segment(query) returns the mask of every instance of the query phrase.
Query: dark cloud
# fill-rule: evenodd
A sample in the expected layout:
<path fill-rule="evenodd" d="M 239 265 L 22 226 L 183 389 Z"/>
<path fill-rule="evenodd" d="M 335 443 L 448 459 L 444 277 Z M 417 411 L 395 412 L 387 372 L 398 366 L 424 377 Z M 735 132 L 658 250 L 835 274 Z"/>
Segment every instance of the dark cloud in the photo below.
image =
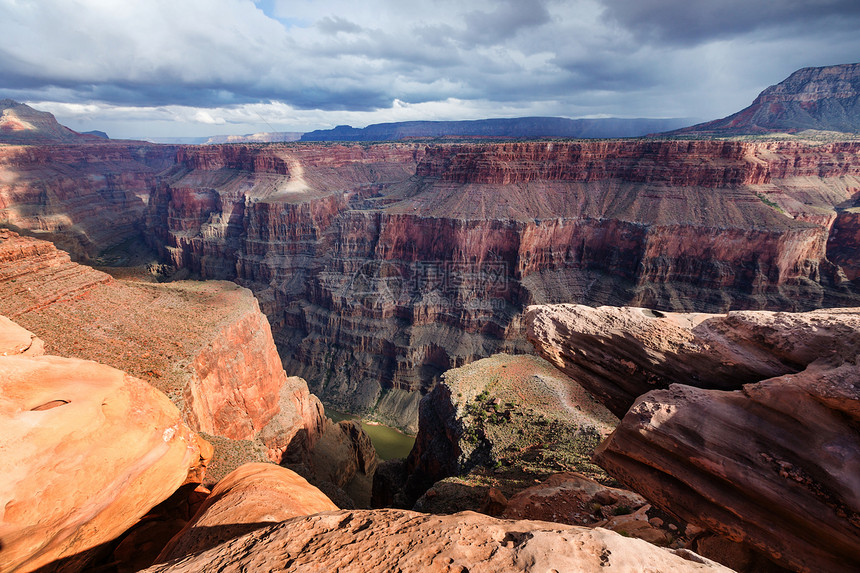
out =
<path fill-rule="evenodd" d="M 97 0 L 0 1 L 0 88 L 31 101 L 56 102 L 56 109 L 78 110 L 87 119 L 98 117 L 91 104 L 111 110 L 113 120 L 132 109 L 143 109 L 165 123 L 169 117 L 220 125 L 255 121 L 247 106 L 269 105 L 283 131 L 295 128 L 291 121 L 353 123 L 433 118 L 456 119 L 508 115 L 582 115 L 719 117 L 746 106 L 758 92 L 801 67 L 857 61 L 860 47 L 860 1 L 650 0 L 436 0 L 409 4 L 398 0 L 328 0 L 321 2 L 282 0 L 156 0 L 108 3 Z M 169 106 L 186 106 L 189 110 L 163 112 Z M 80 105 L 62 108 L 61 101 Z"/>
<path fill-rule="evenodd" d="M 603 0 L 606 18 L 620 24 L 641 39 L 672 44 L 695 44 L 712 40 L 730 38 L 761 30 L 777 30 L 781 28 L 801 29 L 807 31 L 820 25 L 843 28 L 850 25 L 856 31 L 860 22 L 860 3 L 856 0 L 710 0 L 701 2 L 688 0 Z"/>

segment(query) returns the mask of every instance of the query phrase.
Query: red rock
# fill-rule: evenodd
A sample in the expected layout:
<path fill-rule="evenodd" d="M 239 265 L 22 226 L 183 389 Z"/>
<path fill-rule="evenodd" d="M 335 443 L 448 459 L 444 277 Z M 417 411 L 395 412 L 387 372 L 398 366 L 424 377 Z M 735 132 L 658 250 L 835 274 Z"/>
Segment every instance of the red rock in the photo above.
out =
<path fill-rule="evenodd" d="M 256 529 L 295 517 L 311 515 L 319 512 L 339 509 L 324 494 L 291 470 L 272 464 L 254 463 L 241 466 L 220 480 L 192 520 L 168 543 L 155 562 L 165 562 L 205 550 Z"/>
<path fill-rule="evenodd" d="M 142 381 L 107 366 L 88 361 L 48 356 L 0 356 L 0 465 L 0 543 L 2 547 L 2 571 L 31 571 L 61 558 L 70 570 L 80 568 L 89 560 L 88 551 L 120 535 L 154 506 L 169 496 L 189 478 L 200 474 L 202 441 L 182 423 L 179 412 L 164 395 Z"/>
<path fill-rule="evenodd" d="M 177 147 L 125 142 L 105 142 L 80 145 L 0 146 L 0 222 L 37 233 L 44 239 L 53 241 L 79 259 L 93 258 L 104 249 L 140 235 L 148 198 L 156 183 L 156 174 L 173 163 Z"/>
<path fill-rule="evenodd" d="M 498 573 L 528 571 L 622 571 L 630 573 L 645 571 L 730 571 L 687 550 L 667 550 L 602 529 L 596 530 L 531 521 L 507 521 L 469 512 L 448 516 L 437 516 L 397 510 L 331 512 L 288 520 L 228 541 L 201 553 L 146 569 L 147 573 L 199 571 L 209 568 L 226 572 L 308 570 L 370 573 L 375 572 L 469 571 L 475 573 Z"/>
<path fill-rule="evenodd" d="M 799 143 L 752 143 L 705 141 L 598 141 L 430 146 L 426 150 L 407 145 L 368 146 L 338 145 L 326 151 L 316 145 L 183 148 L 178 160 L 184 167 L 153 195 L 148 222 L 163 252 L 175 262 L 210 277 L 235 278 L 258 293 L 290 372 L 305 377 L 327 401 L 353 411 L 376 408 L 376 414 L 413 430 L 419 393 L 430 387 L 442 372 L 499 351 L 524 351 L 517 314 L 527 303 L 578 300 L 598 304 L 621 302 L 686 310 L 724 311 L 728 306 L 791 309 L 851 303 L 857 293 L 837 287 L 844 278 L 826 258 L 827 232 L 835 217 L 835 206 L 852 198 L 860 167 L 860 145 L 851 142 L 812 147 Z M 282 277 L 304 277 L 284 283 Z"/>
<path fill-rule="evenodd" d="M 744 384 L 799 371 L 820 358 L 833 357 L 850 358 L 860 343 L 860 319 L 854 309 L 835 309 L 796 313 L 737 311 L 725 315 L 666 313 L 631 307 L 598 307 L 564 304 L 530 307 L 527 313 L 528 336 L 541 355 L 590 391 L 617 415 L 622 416 L 639 396 L 655 388 L 664 388 L 673 383 L 689 384 L 705 388 L 738 389 Z"/>

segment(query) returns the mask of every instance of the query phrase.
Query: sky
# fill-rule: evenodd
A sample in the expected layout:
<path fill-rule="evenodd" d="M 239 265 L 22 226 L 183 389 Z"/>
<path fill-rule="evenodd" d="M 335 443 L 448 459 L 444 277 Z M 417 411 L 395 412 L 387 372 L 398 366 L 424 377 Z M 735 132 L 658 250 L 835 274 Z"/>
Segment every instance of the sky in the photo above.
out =
<path fill-rule="evenodd" d="M 860 62 L 860 0 L 425 0 L 418 2 L 383 0 L 0 0 L 0 99 L 7 97 L 53 113 L 64 124 L 79 131 L 104 130 L 113 138 L 147 138 L 323 129 L 346 123 L 355 127 L 388 121 L 473 119 L 517 116 L 695 118 L 703 121 L 723 117 L 748 106 L 759 92 L 803 67 Z"/>

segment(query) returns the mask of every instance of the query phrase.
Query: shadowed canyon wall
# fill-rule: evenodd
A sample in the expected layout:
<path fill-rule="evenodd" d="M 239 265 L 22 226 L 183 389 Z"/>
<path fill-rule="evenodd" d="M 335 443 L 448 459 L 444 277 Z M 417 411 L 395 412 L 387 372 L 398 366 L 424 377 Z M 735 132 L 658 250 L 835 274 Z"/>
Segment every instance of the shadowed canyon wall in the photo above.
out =
<path fill-rule="evenodd" d="M 171 166 L 143 162 L 163 169 L 148 182 L 145 211 L 138 221 L 150 242 L 172 263 L 206 278 L 231 279 L 253 290 L 270 321 L 287 373 L 307 378 L 312 391 L 339 408 L 367 412 L 402 426 L 415 424 L 418 399 L 446 370 L 501 351 L 528 352 L 519 316 L 527 304 L 577 301 L 586 304 L 642 305 L 668 310 L 719 312 L 732 308 L 801 310 L 858 304 L 854 201 L 860 191 L 860 143 L 841 143 L 813 146 L 795 142 L 615 141 L 427 145 L 407 144 L 347 145 L 233 145 L 178 148 Z M 58 213 L 61 197 L 48 201 Z M 29 194 L 16 206 L 36 202 Z M 10 196 L 7 183 L 0 198 Z"/>

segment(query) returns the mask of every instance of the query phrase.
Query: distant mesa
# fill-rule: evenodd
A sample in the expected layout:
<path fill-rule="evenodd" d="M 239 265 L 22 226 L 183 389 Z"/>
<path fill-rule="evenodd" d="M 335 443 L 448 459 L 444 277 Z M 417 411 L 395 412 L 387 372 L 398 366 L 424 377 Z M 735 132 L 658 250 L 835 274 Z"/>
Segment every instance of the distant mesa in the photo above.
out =
<path fill-rule="evenodd" d="M 303 134 L 300 141 L 386 141 L 419 138 L 464 137 L 528 139 L 545 137 L 584 138 L 606 138 L 636 137 L 689 125 L 692 120 L 681 118 L 658 119 L 634 118 L 571 119 L 559 117 L 523 117 L 519 118 L 500 118 L 464 121 L 415 121 L 373 124 L 363 128 L 354 128 L 348 125 L 341 125 L 329 130 L 317 130 Z"/>
<path fill-rule="evenodd" d="M 107 133 L 97 130 L 90 130 L 92 131 L 82 132 L 82 135 L 90 135 L 98 137 L 104 139 L 110 139 L 110 138 Z"/>
<path fill-rule="evenodd" d="M 25 104 L 20 103 L 10 99 L 1 99 L 0 104 L 0 144 L 41 144 L 64 143 L 86 143 L 107 139 L 107 135 L 102 132 L 78 133 L 60 124 L 51 113 L 38 111 Z"/>
<path fill-rule="evenodd" d="M 833 131 L 847 133 L 860 133 L 860 63 L 801 69 L 793 73 L 785 80 L 764 90 L 749 107 L 725 118 L 680 129 L 663 135 L 685 135 L 697 137 L 718 136 L 760 135 L 772 133 L 794 133 L 806 130 Z"/>

